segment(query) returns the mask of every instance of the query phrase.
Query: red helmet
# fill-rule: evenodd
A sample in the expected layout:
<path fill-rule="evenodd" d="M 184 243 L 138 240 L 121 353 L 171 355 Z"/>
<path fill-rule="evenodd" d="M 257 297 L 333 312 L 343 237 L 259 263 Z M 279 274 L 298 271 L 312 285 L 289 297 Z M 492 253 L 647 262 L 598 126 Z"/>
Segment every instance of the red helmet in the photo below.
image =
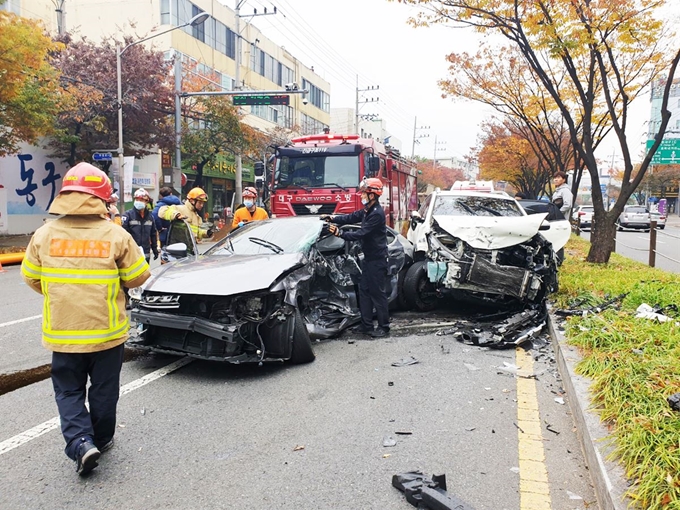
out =
<path fill-rule="evenodd" d="M 110 199 L 113 189 L 110 179 L 103 171 L 88 163 L 82 162 L 68 170 L 63 179 L 62 186 L 60 193 L 67 192 L 80 192 L 90 194 L 106 201 Z"/>
<path fill-rule="evenodd" d="M 377 196 L 381 196 L 383 192 L 383 185 L 379 178 L 369 178 L 362 181 L 362 182 L 359 188 L 359 192 L 373 193 L 377 195 Z"/>
<path fill-rule="evenodd" d="M 245 187 L 243 191 L 243 197 L 250 196 L 256 198 L 258 195 L 257 190 L 253 187 Z"/>

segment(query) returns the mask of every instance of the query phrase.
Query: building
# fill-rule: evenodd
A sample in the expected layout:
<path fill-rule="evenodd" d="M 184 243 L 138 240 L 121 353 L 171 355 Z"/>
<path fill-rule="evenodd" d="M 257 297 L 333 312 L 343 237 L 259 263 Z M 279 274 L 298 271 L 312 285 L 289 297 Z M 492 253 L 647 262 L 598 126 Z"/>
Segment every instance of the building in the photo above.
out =
<path fill-rule="evenodd" d="M 330 128 L 332 132 L 346 134 L 358 134 L 363 138 L 372 138 L 383 144 L 388 145 L 401 152 L 402 144 L 401 140 L 392 135 L 387 129 L 385 121 L 375 114 L 365 115 L 360 115 L 358 121 L 358 131 L 355 127 L 356 121 L 355 110 L 351 108 L 331 108 L 330 113 Z"/>
<path fill-rule="evenodd" d="M 212 77 L 217 88 L 231 90 L 235 89 L 236 63 L 239 59 L 241 88 L 248 90 L 283 90 L 286 84 L 296 82 L 301 89 L 309 89 L 308 104 L 303 104 L 301 95 L 291 95 L 290 106 L 257 106 L 243 107 L 246 114 L 245 122 L 263 131 L 278 126 L 296 130 L 302 134 L 317 133 L 330 126 L 330 84 L 282 47 L 277 45 L 250 23 L 252 8 L 246 13 L 244 7 L 238 20 L 236 11 L 215 0 L 152 0 L 148 2 L 105 0 L 94 2 L 86 0 L 66 0 L 60 3 L 49 0 L 7 0 L 0 7 L 24 17 L 40 19 L 51 32 L 70 31 L 96 42 L 107 36 L 113 36 L 120 40 L 124 34 L 137 40 L 185 23 L 198 13 L 207 12 L 212 16 L 202 25 L 184 27 L 158 36 L 142 44 L 165 52 L 167 59 L 181 58 L 183 71 L 194 69 Z M 235 176 L 235 164 L 227 157 L 223 157 L 204 173 L 206 190 L 211 198 L 207 210 L 218 213 L 232 204 Z M 173 162 L 159 154 L 135 161 L 134 170 L 137 182 L 154 183 L 150 191 L 153 197 L 162 183 L 163 166 Z M 8 230 L 33 231 L 47 214 L 43 209 L 40 215 Z M 243 184 L 252 184 L 254 180 L 251 164 L 244 162 Z M 15 158 L 10 162 L 0 160 L 0 165 L 19 170 L 19 160 Z M 237 58 L 237 25 L 240 26 L 241 47 L 240 58 Z M 182 168 L 189 178 L 184 191 L 192 185 L 192 169 Z M 5 184 L 9 201 L 13 191 Z M 56 162 L 46 162 L 57 167 L 61 166 Z M 54 8 L 61 3 L 61 12 Z"/>

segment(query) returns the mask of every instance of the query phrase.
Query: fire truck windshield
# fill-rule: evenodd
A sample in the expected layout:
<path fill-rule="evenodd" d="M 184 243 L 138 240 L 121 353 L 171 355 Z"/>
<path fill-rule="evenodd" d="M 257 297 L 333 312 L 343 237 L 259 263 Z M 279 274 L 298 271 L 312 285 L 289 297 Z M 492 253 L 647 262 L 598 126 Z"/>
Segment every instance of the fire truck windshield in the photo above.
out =
<path fill-rule="evenodd" d="M 355 155 L 339 155 L 311 156 L 302 155 L 298 157 L 292 157 L 284 156 L 277 160 L 275 179 L 275 187 L 280 188 L 291 187 L 314 188 L 335 186 L 343 188 L 348 187 L 356 187 L 359 182 L 359 157 Z"/>

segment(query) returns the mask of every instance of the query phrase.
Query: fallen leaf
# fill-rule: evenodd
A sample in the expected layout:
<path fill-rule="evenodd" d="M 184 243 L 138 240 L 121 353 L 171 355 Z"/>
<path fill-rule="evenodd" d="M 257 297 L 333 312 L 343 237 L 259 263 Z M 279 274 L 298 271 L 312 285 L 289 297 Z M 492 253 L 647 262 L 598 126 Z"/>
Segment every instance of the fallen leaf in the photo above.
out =
<path fill-rule="evenodd" d="M 298 451 L 306 449 L 304 445 L 296 445 L 293 450 L 294 451 Z"/>
<path fill-rule="evenodd" d="M 387 458 L 391 456 L 391 454 L 385 454 L 381 457 L 386 458 Z"/>

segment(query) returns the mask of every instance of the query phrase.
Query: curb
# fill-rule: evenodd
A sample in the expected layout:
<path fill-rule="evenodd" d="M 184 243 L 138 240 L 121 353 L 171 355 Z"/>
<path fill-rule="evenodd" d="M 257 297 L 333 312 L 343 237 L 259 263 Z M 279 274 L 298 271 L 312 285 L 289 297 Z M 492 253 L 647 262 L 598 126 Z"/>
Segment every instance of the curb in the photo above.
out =
<path fill-rule="evenodd" d="M 590 390 L 591 380 L 576 373 L 575 366 L 582 358 L 576 347 L 569 345 L 563 335 L 554 325 L 559 321 L 550 313 L 548 323 L 549 331 L 559 369 L 575 424 L 594 487 L 600 510 L 627 510 L 634 507 L 631 499 L 626 497 L 625 493 L 629 485 L 623 468 L 620 464 L 607 460 L 613 450 L 612 440 L 607 429 L 591 406 L 591 397 Z"/>

